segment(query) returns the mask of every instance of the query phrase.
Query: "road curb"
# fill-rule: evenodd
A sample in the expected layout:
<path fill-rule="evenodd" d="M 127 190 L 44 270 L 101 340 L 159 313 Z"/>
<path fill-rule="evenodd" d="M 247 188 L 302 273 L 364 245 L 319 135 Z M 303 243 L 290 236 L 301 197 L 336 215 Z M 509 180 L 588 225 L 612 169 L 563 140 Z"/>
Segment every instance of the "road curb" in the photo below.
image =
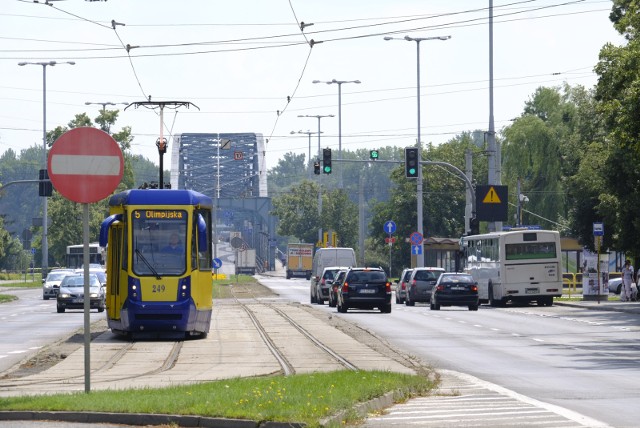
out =
<path fill-rule="evenodd" d="M 181 427 L 231 428 L 302 428 L 307 425 L 301 423 L 296 423 L 265 421 L 258 421 L 238 419 L 215 418 L 198 416 L 182 415 L 112 413 L 102 412 L 69 412 L 25 411 L 0 411 L 0 420 L 13 421 L 53 421 L 77 423 L 106 423 L 141 426 L 154 425 L 169 425 L 176 424 Z"/>
<path fill-rule="evenodd" d="M 591 302 L 587 303 L 583 302 L 574 302 L 554 301 L 554 305 L 572 307 L 590 310 L 612 311 L 617 312 L 621 312 L 631 314 L 640 314 L 640 305 L 633 302 L 626 303 L 608 302 L 596 303 L 598 302 Z"/>

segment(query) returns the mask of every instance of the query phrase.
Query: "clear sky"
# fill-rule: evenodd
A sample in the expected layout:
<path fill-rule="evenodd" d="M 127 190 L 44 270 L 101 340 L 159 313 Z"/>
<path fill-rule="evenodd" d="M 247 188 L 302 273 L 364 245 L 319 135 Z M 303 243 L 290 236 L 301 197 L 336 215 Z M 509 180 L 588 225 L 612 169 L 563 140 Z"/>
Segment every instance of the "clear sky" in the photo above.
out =
<path fill-rule="evenodd" d="M 267 138 L 267 167 L 271 169 L 286 152 L 308 153 L 309 135 L 296 133 L 310 131 L 313 157 L 317 154 L 318 119 L 297 117 L 301 115 L 335 115 L 321 120 L 321 146 L 338 150 L 338 85 L 312 84 L 312 80 L 360 80 L 362 84 L 342 84 L 342 148 L 350 150 L 413 145 L 417 135 L 416 43 L 403 40 L 384 41 L 382 37 L 425 37 L 452 36 L 448 41 L 432 40 L 420 42 L 422 142 L 440 144 L 465 131 L 489 129 L 489 0 L 167 0 L 51 1 L 51 6 L 26 0 L 2 0 L 0 27 L 0 153 L 11 147 L 15 152 L 42 142 L 43 112 L 43 80 L 42 65 L 17 66 L 19 62 L 75 61 L 75 66 L 60 64 L 46 69 L 47 130 L 66 124 L 78 113 L 87 112 L 93 119 L 103 106 L 84 103 L 130 103 L 138 101 L 189 101 L 197 107 L 164 110 L 164 137 L 177 133 L 256 132 Z M 522 112 L 524 104 L 539 86 L 582 85 L 590 89 L 597 80 L 592 71 L 604 43 L 623 44 L 608 18 L 612 2 L 604 0 L 494 0 L 494 117 L 497 132 Z M 156 143 L 161 128 L 157 111 L 132 106 L 121 112 L 114 130 L 131 125 L 134 137 L 131 151 L 158 163 Z M 310 25 L 300 32 L 300 21 Z"/>

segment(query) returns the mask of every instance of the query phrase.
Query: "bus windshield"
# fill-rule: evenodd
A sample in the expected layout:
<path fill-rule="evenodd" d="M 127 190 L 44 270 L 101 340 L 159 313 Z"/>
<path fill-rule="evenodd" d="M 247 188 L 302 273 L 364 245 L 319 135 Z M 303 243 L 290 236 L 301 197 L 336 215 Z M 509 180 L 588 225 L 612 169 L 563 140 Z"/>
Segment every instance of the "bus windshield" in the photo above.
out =
<path fill-rule="evenodd" d="M 556 252 L 556 246 L 554 242 L 524 242 L 526 243 L 505 244 L 506 260 L 520 260 L 543 259 L 554 259 L 557 257 Z"/>
<path fill-rule="evenodd" d="M 187 218 L 187 212 L 183 210 L 135 210 L 132 214 L 132 239 L 133 273 L 142 276 L 150 276 L 180 275 L 184 273 L 186 268 Z"/>

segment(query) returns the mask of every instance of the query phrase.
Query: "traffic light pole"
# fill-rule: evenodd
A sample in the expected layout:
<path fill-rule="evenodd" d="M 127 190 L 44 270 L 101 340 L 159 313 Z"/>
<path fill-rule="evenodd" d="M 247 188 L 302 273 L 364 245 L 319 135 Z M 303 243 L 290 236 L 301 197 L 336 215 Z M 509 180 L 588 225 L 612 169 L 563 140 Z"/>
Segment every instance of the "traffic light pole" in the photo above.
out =
<path fill-rule="evenodd" d="M 446 167 L 452 170 L 466 183 L 466 187 L 469 192 L 471 198 L 472 214 L 471 218 L 475 218 L 476 208 L 476 196 L 472 182 L 466 174 L 458 168 L 450 163 L 438 161 L 420 161 L 417 163 L 421 166 L 417 170 L 421 172 L 422 168 L 423 165 L 437 165 Z M 371 163 L 371 160 L 356 160 L 334 159 L 331 161 L 336 162 Z M 403 161 L 389 160 L 382 160 L 378 159 L 374 163 L 389 163 L 396 164 L 403 163 Z M 421 203 L 417 208 L 419 213 L 422 208 Z M 419 196 L 423 196 L 421 192 Z M 421 214 L 418 218 L 422 218 Z M 419 187 L 422 191 L 422 186 Z M 422 234 L 420 230 L 417 231 Z M 420 178 L 422 175 L 420 172 Z M 420 200 L 423 198 L 417 198 Z M 422 230 L 422 227 L 418 228 Z M 421 181 L 421 178 L 418 179 Z"/>

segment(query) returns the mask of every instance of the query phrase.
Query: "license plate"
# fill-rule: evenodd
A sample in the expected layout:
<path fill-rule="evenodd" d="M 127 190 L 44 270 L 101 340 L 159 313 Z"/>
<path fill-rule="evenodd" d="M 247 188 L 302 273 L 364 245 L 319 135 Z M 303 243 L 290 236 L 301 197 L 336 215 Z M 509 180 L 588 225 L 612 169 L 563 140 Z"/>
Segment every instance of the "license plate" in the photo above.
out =
<path fill-rule="evenodd" d="M 454 286 L 456 287 L 452 287 L 449 289 L 456 291 L 463 291 L 467 289 L 464 287 Z"/>
<path fill-rule="evenodd" d="M 539 292 L 539 288 L 526 288 L 525 291 L 526 294 L 538 294 Z"/>
<path fill-rule="evenodd" d="M 364 294 L 374 294 L 378 291 L 375 289 L 361 289 L 360 288 L 359 293 Z"/>
<path fill-rule="evenodd" d="M 74 299 L 74 303 L 83 303 L 84 299 L 83 301 L 83 298 L 76 298 L 78 299 Z"/>

